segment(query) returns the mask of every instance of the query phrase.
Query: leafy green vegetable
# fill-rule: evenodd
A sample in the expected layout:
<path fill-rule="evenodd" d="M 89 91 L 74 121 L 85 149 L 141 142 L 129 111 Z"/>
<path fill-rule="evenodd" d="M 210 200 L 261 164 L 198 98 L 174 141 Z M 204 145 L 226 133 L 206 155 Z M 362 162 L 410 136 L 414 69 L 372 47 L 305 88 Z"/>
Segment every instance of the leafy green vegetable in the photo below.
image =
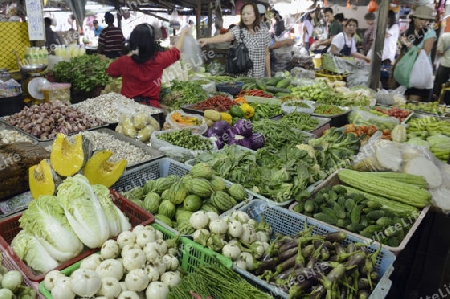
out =
<path fill-rule="evenodd" d="M 100 87 L 104 87 L 110 82 L 111 78 L 105 72 L 111 61 L 112 60 L 96 55 L 82 55 L 71 59 L 70 61 L 63 61 L 58 63 L 53 70 L 53 77 L 59 82 L 67 82 L 72 84 L 72 88 L 77 91 L 84 91 L 88 92 Z"/>
<path fill-rule="evenodd" d="M 90 248 L 96 248 L 101 247 L 104 242 L 110 237 L 109 226 L 107 219 L 98 198 L 88 180 L 82 175 L 75 176 L 66 178 L 64 182 L 58 186 L 57 196 L 59 201 L 64 209 L 66 217 L 72 228 L 78 237 L 84 244 Z"/>
<path fill-rule="evenodd" d="M 12 241 L 11 246 L 13 250 L 18 256 L 19 258 L 27 263 L 29 267 L 38 272 L 43 273 L 47 272 L 57 267 L 58 265 L 57 261 L 51 257 L 47 251 L 34 235 L 24 230 L 21 230 Z"/>
<path fill-rule="evenodd" d="M 264 148 L 268 149 L 272 151 L 277 151 L 283 147 L 289 145 L 294 146 L 303 143 L 306 139 L 305 135 L 293 129 L 292 124 L 287 121 L 275 121 L 268 119 L 264 119 L 253 122 L 253 131 L 263 134 L 266 140 L 265 143 Z"/>
<path fill-rule="evenodd" d="M 197 81 L 180 81 L 174 80 L 171 87 L 166 89 L 162 88 L 160 97 L 161 99 L 161 103 L 167 106 L 171 107 L 175 109 L 180 109 L 181 106 L 189 104 L 193 104 L 202 101 L 207 100 L 208 96 L 201 86 Z"/>
<path fill-rule="evenodd" d="M 57 197 L 53 196 L 42 196 L 37 200 L 30 201 L 28 208 L 23 214 L 19 220 L 21 228 L 30 233 L 34 234 L 39 240 L 42 245 L 49 253 L 51 257 L 58 261 L 63 262 L 72 258 L 79 254 L 83 249 L 83 243 L 78 239 L 66 218 L 64 213 L 64 209 L 59 204 Z"/>
<path fill-rule="evenodd" d="M 256 155 L 252 152 L 240 149 L 234 146 L 226 146 L 220 151 L 206 153 L 198 156 L 194 161 L 195 163 L 206 162 L 213 168 L 215 174 L 233 182 L 242 184 L 245 187 L 255 192 L 279 202 L 284 202 L 298 195 L 308 186 L 325 177 L 325 173 L 321 171 L 316 161 L 315 157 L 311 157 L 307 150 L 300 150 L 295 147 L 284 147 L 275 154 L 267 148 L 259 149 Z"/>

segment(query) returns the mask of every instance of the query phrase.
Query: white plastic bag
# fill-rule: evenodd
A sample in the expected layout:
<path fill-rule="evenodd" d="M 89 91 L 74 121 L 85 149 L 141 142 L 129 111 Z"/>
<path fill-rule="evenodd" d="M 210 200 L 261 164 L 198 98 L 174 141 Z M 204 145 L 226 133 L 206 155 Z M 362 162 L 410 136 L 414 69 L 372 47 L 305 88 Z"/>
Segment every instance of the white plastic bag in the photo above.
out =
<path fill-rule="evenodd" d="M 410 76 L 409 87 L 413 88 L 422 89 L 429 89 L 433 88 L 433 70 L 429 58 L 426 53 L 423 49 L 419 54 L 415 62 Z"/>
<path fill-rule="evenodd" d="M 189 65 L 189 69 L 193 70 L 194 72 L 198 72 L 202 67 L 203 69 L 203 59 L 201 49 L 197 42 L 193 37 L 192 35 L 186 35 L 184 39 L 184 42 L 183 47 L 181 53 L 181 58 L 183 62 L 184 62 L 186 66 Z"/>
<path fill-rule="evenodd" d="M 171 158 L 181 161 L 185 161 L 194 158 L 205 151 L 187 149 L 182 147 L 176 146 L 159 138 L 160 135 L 169 132 L 178 131 L 180 130 L 166 130 L 164 131 L 156 131 L 152 133 L 151 140 L 151 146 L 157 149 L 161 152 L 167 155 Z M 211 143 L 213 152 L 217 150 L 217 146 L 215 142 L 211 139 L 203 136 L 200 137 L 203 139 L 209 139 Z"/>
<path fill-rule="evenodd" d="M 198 134 L 202 135 L 203 134 L 208 130 L 208 126 L 205 120 L 201 115 L 197 114 L 188 114 L 181 110 L 175 110 L 168 114 L 166 118 L 166 122 L 164 124 L 163 129 L 168 130 L 180 129 L 184 129 L 188 128 L 191 129 L 194 134 Z M 175 113 L 179 113 L 181 116 L 190 117 L 196 118 L 199 122 L 200 124 L 196 126 L 189 126 L 185 124 L 177 122 L 176 122 L 172 119 L 172 115 Z"/>

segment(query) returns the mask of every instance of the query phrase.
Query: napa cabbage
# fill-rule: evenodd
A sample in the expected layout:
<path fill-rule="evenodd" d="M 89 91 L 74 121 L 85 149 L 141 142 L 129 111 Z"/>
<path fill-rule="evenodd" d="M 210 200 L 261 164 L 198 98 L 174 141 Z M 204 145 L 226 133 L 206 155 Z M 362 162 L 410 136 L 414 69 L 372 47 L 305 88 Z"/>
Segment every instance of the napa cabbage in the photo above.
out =
<path fill-rule="evenodd" d="M 114 237 L 124 231 L 131 229 L 131 225 L 126 217 L 120 209 L 115 205 L 111 199 L 110 192 L 108 188 L 103 185 L 91 185 L 102 207 L 107 219 L 109 227 L 110 237 Z"/>
<path fill-rule="evenodd" d="M 63 183 L 58 186 L 57 191 L 57 197 L 63 207 L 67 220 L 77 236 L 84 244 L 90 248 L 99 248 L 110 236 L 109 226 L 107 218 L 99 200 L 87 178 L 81 175 L 75 176 L 66 178 Z"/>
<path fill-rule="evenodd" d="M 35 236 L 53 259 L 62 262 L 66 261 L 78 255 L 83 249 L 83 244 L 75 234 L 65 216 L 64 210 L 61 206 L 56 196 L 41 196 L 38 200 L 34 200 L 29 203 L 28 208 L 23 214 L 19 220 L 21 228 Z"/>
<path fill-rule="evenodd" d="M 29 267 L 38 272 L 43 273 L 50 271 L 58 266 L 58 262 L 52 258 L 44 247 L 34 235 L 22 229 L 15 237 L 11 242 L 11 246 L 12 250 L 16 253 L 19 258 L 27 263 Z"/>

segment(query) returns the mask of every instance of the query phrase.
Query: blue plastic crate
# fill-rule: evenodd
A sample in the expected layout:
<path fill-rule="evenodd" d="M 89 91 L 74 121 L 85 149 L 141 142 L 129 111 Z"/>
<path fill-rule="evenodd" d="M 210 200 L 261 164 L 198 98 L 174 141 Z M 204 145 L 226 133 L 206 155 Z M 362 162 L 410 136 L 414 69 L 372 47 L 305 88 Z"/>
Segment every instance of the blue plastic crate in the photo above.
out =
<path fill-rule="evenodd" d="M 322 234 L 339 231 L 339 229 L 333 228 L 306 217 L 289 211 L 283 208 L 269 204 L 265 201 L 261 200 L 253 200 L 238 210 L 246 212 L 252 219 L 261 222 L 261 215 L 264 215 L 265 221 L 270 225 L 273 230 L 273 239 L 276 233 L 290 236 L 302 231 L 307 227 L 314 226 L 312 233 L 313 235 Z M 396 258 L 394 254 L 383 247 L 378 256 L 374 269 L 381 278 L 374 290 L 369 298 L 376 299 L 380 299 L 385 298 L 392 284 L 389 277 L 393 271 L 393 264 Z M 262 280 L 249 272 L 235 267 L 235 270 L 247 279 L 260 286 L 272 294 L 274 297 L 289 298 L 289 296 L 279 288 Z M 347 246 L 350 243 L 357 243 L 364 242 L 364 240 L 353 235 L 349 235 L 342 243 Z M 376 244 L 367 245 L 369 252 L 374 252 L 380 247 Z"/>

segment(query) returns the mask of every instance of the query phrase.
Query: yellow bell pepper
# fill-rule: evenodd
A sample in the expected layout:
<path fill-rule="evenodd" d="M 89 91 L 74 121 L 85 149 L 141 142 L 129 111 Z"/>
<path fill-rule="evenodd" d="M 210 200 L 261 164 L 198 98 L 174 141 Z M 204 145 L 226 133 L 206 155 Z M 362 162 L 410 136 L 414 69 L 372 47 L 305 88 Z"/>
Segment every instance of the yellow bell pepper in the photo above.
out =
<path fill-rule="evenodd" d="M 221 118 L 221 120 L 228 122 L 230 124 L 232 124 L 232 116 L 228 113 L 222 112 L 221 114 L 220 112 Z"/>
<path fill-rule="evenodd" d="M 254 108 L 247 103 L 245 103 L 240 106 L 241 110 L 243 110 L 245 119 L 249 119 L 252 118 L 254 114 Z"/>

